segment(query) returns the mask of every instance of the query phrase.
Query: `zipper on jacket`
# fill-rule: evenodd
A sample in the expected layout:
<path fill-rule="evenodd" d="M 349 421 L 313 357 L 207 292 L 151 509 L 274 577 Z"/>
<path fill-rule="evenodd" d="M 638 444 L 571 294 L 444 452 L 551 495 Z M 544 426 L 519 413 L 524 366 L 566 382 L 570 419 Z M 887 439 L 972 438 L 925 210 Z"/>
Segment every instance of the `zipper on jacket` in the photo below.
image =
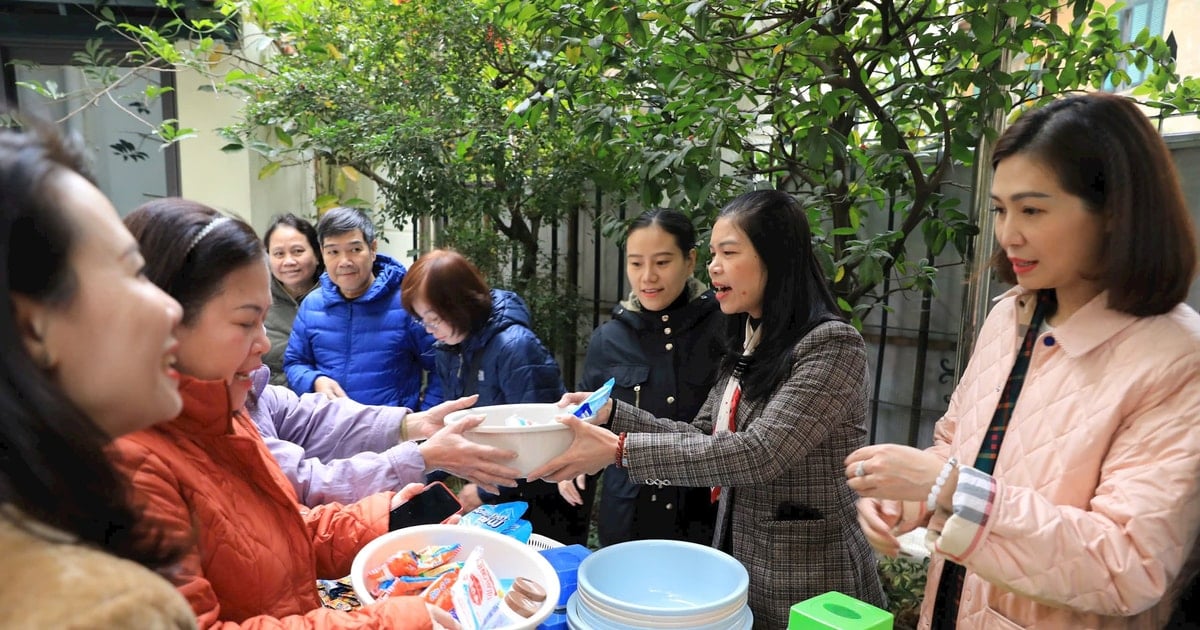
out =
<path fill-rule="evenodd" d="M 634 386 L 635 398 L 635 402 L 634 400 L 635 407 L 640 408 L 640 396 L 641 384 L 639 384 Z"/>

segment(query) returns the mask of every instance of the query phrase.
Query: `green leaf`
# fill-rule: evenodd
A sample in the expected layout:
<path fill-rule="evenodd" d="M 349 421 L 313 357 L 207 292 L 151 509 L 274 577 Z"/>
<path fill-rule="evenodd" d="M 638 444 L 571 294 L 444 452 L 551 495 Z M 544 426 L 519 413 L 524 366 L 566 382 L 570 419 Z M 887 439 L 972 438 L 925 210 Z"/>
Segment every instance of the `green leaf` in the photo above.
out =
<path fill-rule="evenodd" d="M 285 131 L 282 127 L 276 126 L 274 130 L 275 135 L 278 140 L 287 147 L 291 148 L 293 145 L 293 137 Z"/>
<path fill-rule="evenodd" d="M 327 210 L 339 205 L 340 201 L 337 195 L 327 193 L 319 196 L 314 201 L 314 206 L 320 211 Z"/>
<path fill-rule="evenodd" d="M 281 162 L 268 162 L 258 173 L 257 178 L 260 180 L 264 179 L 277 171 L 281 166 Z"/>
<path fill-rule="evenodd" d="M 835 37 L 823 35 L 815 38 L 808 44 L 811 51 L 818 53 L 828 53 L 834 51 L 840 46 L 840 42 Z"/>

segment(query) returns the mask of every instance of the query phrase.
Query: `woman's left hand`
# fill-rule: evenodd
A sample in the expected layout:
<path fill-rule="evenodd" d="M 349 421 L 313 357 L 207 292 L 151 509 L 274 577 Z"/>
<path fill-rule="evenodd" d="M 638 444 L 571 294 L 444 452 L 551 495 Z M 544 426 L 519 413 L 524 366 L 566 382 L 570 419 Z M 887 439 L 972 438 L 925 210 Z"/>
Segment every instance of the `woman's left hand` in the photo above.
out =
<path fill-rule="evenodd" d="M 933 453 L 907 446 L 895 444 L 877 444 L 860 448 L 849 455 L 844 462 L 846 466 L 845 472 L 849 487 L 863 497 L 924 502 L 944 463 L 944 459 Z"/>
<path fill-rule="evenodd" d="M 424 491 L 425 485 L 421 483 L 411 483 L 406 485 L 394 494 L 391 503 L 390 509 L 394 509 L 410 500 Z"/>
<path fill-rule="evenodd" d="M 410 411 L 404 419 L 407 436 L 408 440 L 416 440 L 429 438 L 444 426 L 444 417 L 453 412 L 470 408 L 478 401 L 478 394 L 459 398 L 453 400 L 445 401 L 425 411 Z"/>
<path fill-rule="evenodd" d="M 402 488 L 394 494 L 391 502 L 390 509 L 394 510 L 401 505 L 411 500 L 424 491 L 426 486 L 420 483 L 411 483 Z M 450 524 L 457 524 L 461 518 L 458 514 L 454 514 L 443 523 Z"/>
<path fill-rule="evenodd" d="M 569 448 L 562 454 L 529 473 L 528 479 L 541 479 L 554 482 L 573 479 L 582 474 L 595 474 L 615 461 L 618 436 L 601 427 L 590 424 L 572 416 L 562 416 L 557 420 L 572 429 L 575 437 Z"/>

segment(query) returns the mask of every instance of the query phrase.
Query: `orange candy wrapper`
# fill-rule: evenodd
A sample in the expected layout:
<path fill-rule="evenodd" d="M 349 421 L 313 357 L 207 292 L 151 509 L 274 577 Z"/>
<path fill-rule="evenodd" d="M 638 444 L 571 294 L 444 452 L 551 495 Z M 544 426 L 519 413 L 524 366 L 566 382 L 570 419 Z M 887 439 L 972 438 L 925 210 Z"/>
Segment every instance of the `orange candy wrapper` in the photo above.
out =
<path fill-rule="evenodd" d="M 397 552 L 381 565 L 367 571 L 365 577 L 368 588 L 373 597 L 380 598 L 393 594 L 400 595 L 409 595 L 418 593 L 430 585 L 441 573 L 438 569 L 449 562 L 458 552 L 462 545 L 455 544 L 442 546 L 429 546 L 417 551 L 408 550 Z"/>
<path fill-rule="evenodd" d="M 462 564 L 457 562 L 457 566 L 437 577 L 434 582 L 425 589 L 421 595 L 427 602 L 439 607 L 448 612 L 454 610 L 454 604 L 451 594 L 451 588 L 457 580 Z"/>

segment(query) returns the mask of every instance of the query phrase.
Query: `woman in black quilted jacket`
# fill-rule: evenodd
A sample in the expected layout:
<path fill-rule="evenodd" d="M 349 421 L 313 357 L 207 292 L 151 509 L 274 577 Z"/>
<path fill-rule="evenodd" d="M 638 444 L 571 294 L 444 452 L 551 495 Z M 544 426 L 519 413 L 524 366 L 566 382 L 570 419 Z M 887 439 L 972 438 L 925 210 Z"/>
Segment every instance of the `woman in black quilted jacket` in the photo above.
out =
<path fill-rule="evenodd" d="M 631 289 L 627 299 L 614 306 L 611 319 L 593 331 L 578 388 L 583 391 L 597 390 L 608 378 L 615 378 L 613 397 L 653 413 L 657 417 L 688 421 L 695 417 L 716 377 L 723 350 L 725 321 L 711 290 L 694 277 L 697 256 L 695 227 L 687 216 L 674 209 L 648 210 L 632 222 L 626 235 L 625 254 L 626 273 Z M 601 546 L 639 539 L 664 538 L 711 544 L 715 509 L 707 488 L 652 487 L 631 482 L 625 470 L 610 464 L 604 471 L 600 491 L 598 534 Z M 589 513 L 596 486 L 583 477 L 558 483 L 563 496 Z"/>

